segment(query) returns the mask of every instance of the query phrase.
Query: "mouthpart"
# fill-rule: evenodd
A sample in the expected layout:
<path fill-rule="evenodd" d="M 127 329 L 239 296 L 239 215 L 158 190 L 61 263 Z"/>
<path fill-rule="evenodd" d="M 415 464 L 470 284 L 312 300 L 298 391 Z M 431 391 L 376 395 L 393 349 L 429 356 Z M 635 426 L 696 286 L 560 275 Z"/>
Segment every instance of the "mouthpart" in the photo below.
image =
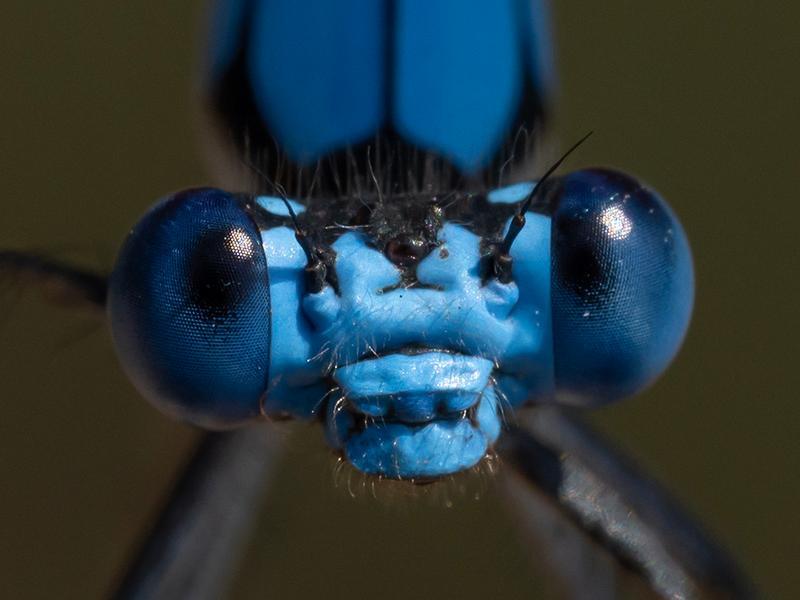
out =
<path fill-rule="evenodd" d="M 443 351 L 414 351 L 406 353 L 397 353 L 362 360 L 336 369 L 332 376 L 342 390 L 338 400 L 329 402 L 325 430 L 332 445 L 340 449 L 351 464 L 363 472 L 381 477 L 410 480 L 431 480 L 471 468 L 485 456 L 499 435 L 501 426 L 497 397 L 491 378 L 493 363 L 488 359 Z"/>

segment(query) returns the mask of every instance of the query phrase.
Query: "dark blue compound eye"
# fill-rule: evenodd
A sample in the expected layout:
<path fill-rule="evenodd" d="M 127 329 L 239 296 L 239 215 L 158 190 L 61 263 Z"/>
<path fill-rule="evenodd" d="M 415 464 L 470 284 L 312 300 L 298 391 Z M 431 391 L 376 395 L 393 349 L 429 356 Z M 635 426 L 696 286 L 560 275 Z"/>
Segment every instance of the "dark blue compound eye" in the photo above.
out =
<path fill-rule="evenodd" d="M 594 169 L 575 172 L 555 181 L 547 192 L 553 210 L 552 231 L 552 298 L 555 374 L 558 397 L 562 402 L 583 405 L 602 404 L 633 393 L 653 381 L 666 367 L 678 350 L 689 323 L 693 300 L 693 267 L 688 242 L 680 223 L 665 202 L 655 193 L 627 175 L 609 170 Z"/>
<path fill-rule="evenodd" d="M 267 264 L 258 228 L 243 199 L 216 189 L 193 189 L 173 195 L 152 208 L 129 234 L 110 280 L 109 309 L 113 339 L 124 367 L 142 394 L 166 411 L 206 427 L 228 427 L 260 415 L 260 400 L 267 386 L 270 354 L 270 297 Z"/>

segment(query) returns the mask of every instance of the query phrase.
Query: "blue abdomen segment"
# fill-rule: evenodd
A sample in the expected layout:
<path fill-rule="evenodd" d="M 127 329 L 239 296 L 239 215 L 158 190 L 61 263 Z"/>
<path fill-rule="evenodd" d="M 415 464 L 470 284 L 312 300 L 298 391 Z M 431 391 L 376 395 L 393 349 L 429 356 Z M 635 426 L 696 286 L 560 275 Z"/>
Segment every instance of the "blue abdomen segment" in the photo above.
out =
<path fill-rule="evenodd" d="M 258 227 L 239 197 L 214 189 L 194 189 L 171 196 L 154 207 L 131 232 L 122 249 L 110 280 L 108 307 L 113 338 L 123 366 L 142 394 L 162 409 L 197 424 L 215 428 L 236 425 L 261 415 L 260 403 L 270 377 L 271 309 L 268 272 Z"/>
<path fill-rule="evenodd" d="M 693 301 L 693 271 L 690 249 L 683 229 L 668 205 L 655 193 L 627 175 L 612 170 L 594 169 L 571 173 L 553 183 L 547 193 L 554 208 L 552 226 L 552 305 L 555 378 L 559 400 L 570 404 L 597 405 L 634 393 L 653 381 L 666 367 L 676 353 L 688 327 Z"/>

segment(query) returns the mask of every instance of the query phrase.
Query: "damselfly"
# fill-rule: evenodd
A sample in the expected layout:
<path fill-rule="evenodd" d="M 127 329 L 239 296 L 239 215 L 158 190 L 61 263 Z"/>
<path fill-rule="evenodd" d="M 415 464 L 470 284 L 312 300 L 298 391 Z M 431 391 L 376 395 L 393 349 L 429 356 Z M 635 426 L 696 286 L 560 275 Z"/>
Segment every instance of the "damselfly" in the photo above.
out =
<path fill-rule="evenodd" d="M 325 322 L 337 320 L 329 315 L 332 309 L 334 313 L 341 314 L 341 308 L 331 308 L 331 302 L 337 299 L 329 295 L 343 297 L 341 286 L 348 286 L 350 281 L 343 273 L 338 273 L 339 265 L 334 266 L 336 257 L 347 253 L 367 252 L 365 265 L 380 258 L 399 267 L 400 279 L 387 278 L 384 275 L 378 275 L 382 285 L 371 288 L 379 290 L 382 296 L 404 293 L 409 297 L 424 289 L 433 293 L 419 298 L 413 314 L 417 314 L 424 307 L 430 307 L 446 283 L 443 280 L 451 268 L 466 273 L 459 281 L 462 287 L 480 282 L 481 289 L 489 288 L 493 298 L 481 299 L 481 305 L 489 307 L 487 314 L 495 319 L 505 319 L 516 303 L 515 294 L 520 294 L 524 302 L 530 302 L 531 313 L 547 312 L 546 302 L 537 298 L 534 301 L 521 292 L 516 292 L 510 287 L 515 282 L 508 265 L 511 256 L 516 264 L 523 262 L 522 255 L 515 257 L 509 250 L 518 248 L 514 244 L 529 244 L 527 255 L 537 254 L 536 240 L 546 240 L 545 246 L 549 247 L 549 223 L 537 235 L 525 242 L 525 235 L 529 235 L 537 220 L 533 215 L 528 216 L 529 223 L 522 228 L 519 241 L 504 235 L 496 223 L 487 225 L 487 232 L 480 236 L 486 241 L 485 248 L 467 234 L 451 228 L 457 225 L 456 221 L 474 221 L 479 206 L 483 213 L 490 213 L 492 203 L 491 189 L 483 181 L 471 189 L 470 182 L 463 183 L 461 171 L 468 172 L 476 166 L 473 163 L 482 161 L 487 153 L 484 147 L 470 152 L 465 151 L 475 140 L 459 139 L 459 144 L 448 146 L 446 127 L 444 137 L 434 138 L 433 147 L 438 151 L 434 159 L 422 152 L 403 147 L 399 151 L 380 147 L 380 143 L 361 147 L 360 152 L 351 151 L 331 163 L 314 164 L 305 171 L 297 171 L 292 163 L 305 161 L 304 152 L 310 152 L 313 159 L 327 153 L 326 144 L 340 144 L 341 140 L 335 139 L 339 133 L 320 143 L 325 150 L 321 155 L 318 148 L 299 147 L 292 150 L 296 154 L 284 163 L 265 166 L 260 164 L 264 158 L 263 153 L 271 150 L 265 149 L 255 134 L 251 122 L 244 136 L 235 141 L 249 151 L 251 144 L 257 145 L 255 154 L 247 153 L 247 165 L 267 172 L 267 179 L 276 188 L 271 193 L 274 198 L 260 201 L 245 199 L 245 207 L 251 203 L 255 212 L 263 210 L 255 206 L 267 207 L 258 219 L 273 219 L 278 216 L 280 222 L 270 223 L 264 230 L 276 230 L 290 233 L 289 246 L 277 245 L 277 253 L 305 258 L 305 264 L 315 267 L 303 284 L 307 292 L 297 292 L 297 299 L 312 292 L 319 295 L 318 306 L 304 308 L 306 312 L 317 316 L 310 319 L 319 321 L 316 326 L 322 330 L 330 329 L 330 324 Z M 457 386 L 458 393 L 444 398 L 434 398 L 446 404 L 444 412 L 447 421 L 461 419 L 457 427 L 472 427 L 474 431 L 456 436 L 464 447 L 460 453 L 441 455 L 434 450 L 439 443 L 434 439 L 433 443 L 425 442 L 421 460 L 416 449 L 407 458 L 390 451 L 388 454 L 382 453 L 387 442 L 390 448 L 396 448 L 399 436 L 391 433 L 388 441 L 380 436 L 361 452 L 350 449 L 345 454 L 356 466 L 379 476 L 428 479 L 470 466 L 486 453 L 487 447 L 494 443 L 500 418 L 496 406 L 502 397 L 488 403 L 491 409 L 488 420 L 482 420 L 475 398 L 481 396 L 481 401 L 486 401 L 486 391 L 490 386 L 490 381 L 505 374 L 503 371 L 489 375 L 494 363 L 503 362 L 495 348 L 508 346 L 523 331 L 526 333 L 537 326 L 536 322 L 529 323 L 530 327 L 508 333 L 509 340 L 490 340 L 499 325 L 483 331 L 473 341 L 468 340 L 469 325 L 453 329 L 445 328 L 436 333 L 436 323 L 453 321 L 447 313 L 438 312 L 435 319 L 421 324 L 422 328 L 390 329 L 384 324 L 384 334 L 375 334 L 378 340 L 372 340 L 370 332 L 362 332 L 357 339 L 364 342 L 364 347 L 347 348 L 341 340 L 329 339 L 305 345 L 313 346 L 313 352 L 304 352 L 298 357 L 291 356 L 286 360 L 308 365 L 310 359 L 321 357 L 324 367 L 312 368 L 320 374 L 304 379 L 305 373 L 298 374 L 288 371 L 287 374 L 298 376 L 305 386 L 308 382 L 316 385 L 323 375 L 332 375 L 339 386 L 345 388 L 346 393 L 337 397 L 329 393 L 335 389 L 314 387 L 313 394 L 308 394 L 303 411 L 307 417 L 328 410 L 328 431 L 334 445 L 347 444 L 336 439 L 340 430 L 335 420 L 342 413 L 337 410 L 338 400 L 349 398 L 353 403 L 362 396 L 368 401 L 376 397 L 388 396 L 394 401 L 394 396 L 411 396 L 410 391 L 420 392 L 417 395 L 424 396 L 423 400 L 431 400 L 430 394 L 441 391 L 440 389 L 409 390 L 408 378 L 401 378 L 404 386 L 397 389 L 381 388 L 393 377 L 389 372 L 398 369 L 416 372 L 443 369 L 451 371 L 450 378 Z M 541 410 L 536 418 L 547 424 L 547 431 L 559 431 L 568 436 L 559 440 L 549 439 L 543 430 L 537 430 L 536 437 L 532 438 L 517 430 L 509 441 L 509 456 L 523 467 L 522 471 L 539 482 L 546 493 L 561 499 L 567 505 L 567 512 L 584 525 L 601 529 L 617 543 L 616 552 L 624 558 L 637 564 L 637 568 L 654 582 L 661 591 L 672 593 L 676 590 L 686 590 L 695 575 L 701 579 L 713 575 L 724 561 L 719 564 L 714 563 L 719 558 L 710 548 L 700 544 L 702 552 L 710 552 L 709 563 L 704 563 L 701 557 L 682 547 L 689 554 L 688 566 L 680 564 L 687 556 L 670 557 L 670 552 L 661 557 L 660 550 L 653 550 L 649 536 L 652 534 L 645 525 L 630 517 L 626 511 L 630 507 L 624 503 L 620 506 L 621 514 L 614 514 L 614 493 L 604 498 L 603 507 L 582 505 L 580 502 L 570 505 L 563 494 L 591 497 L 602 496 L 602 479 L 607 477 L 620 485 L 635 485 L 617 472 L 603 472 L 602 465 L 592 465 L 589 457 L 589 449 L 594 450 L 592 437 L 559 413 Z M 160 388 L 160 394 L 151 394 L 161 399 L 172 395 L 170 402 L 174 406 L 182 403 L 179 397 L 182 393 L 173 392 L 175 388 L 186 385 L 186 373 L 196 373 L 194 367 L 180 369 L 178 378 L 182 380 L 176 383 L 174 373 L 152 375 L 152 364 L 142 367 L 142 363 L 165 364 L 164 356 L 141 358 L 142 351 L 137 347 L 141 338 L 141 323 L 127 331 L 125 323 L 131 321 L 125 314 L 139 310 L 135 303 L 127 307 L 132 297 L 139 303 L 141 298 L 152 292 L 150 284 L 134 284 L 131 292 L 131 283 L 121 283 L 116 286 L 119 308 L 112 310 L 123 324 L 117 326 L 117 339 L 138 357 L 135 360 L 141 364 L 132 368 L 138 372 L 141 385 L 152 390 L 153 387 Z M 212 281 L 207 281 L 207 271 L 193 267 L 191 262 L 180 267 L 187 267 L 189 274 L 194 273 L 198 277 L 194 292 L 191 289 L 187 297 L 193 303 L 194 296 L 200 297 L 200 302 L 210 311 L 208 321 L 214 331 L 202 334 L 199 344 L 214 344 L 218 339 L 216 331 L 224 330 L 224 340 L 230 339 L 231 324 L 224 306 L 218 315 L 215 311 L 220 308 L 217 300 L 225 304 L 231 290 L 226 279 L 223 285 L 216 287 L 221 280 L 218 274 L 212 271 Z M 647 360 L 654 360 L 657 364 L 647 364 L 633 376 L 633 381 L 626 381 L 621 386 L 626 389 L 608 391 L 609 396 L 616 396 L 621 391 L 632 390 L 651 377 L 655 371 L 659 371 L 674 350 L 687 317 L 685 298 L 681 301 L 685 305 L 677 318 L 678 324 L 669 323 L 661 327 L 671 340 L 667 343 L 660 338 L 654 344 L 660 346 L 665 356 L 655 357 L 652 353 L 646 353 Z M 321 208 L 313 205 L 306 207 L 307 212 L 312 210 L 324 213 L 324 218 L 310 224 L 301 219 L 293 220 L 289 211 L 275 202 L 286 199 L 289 206 L 294 206 L 291 202 L 316 198 L 315 194 L 333 194 L 352 196 L 364 207 L 367 216 L 359 214 L 358 206 L 353 202 L 342 204 L 335 213 L 329 207 Z M 253 397 L 260 399 L 264 391 L 252 392 L 252 389 L 261 384 L 243 380 L 244 373 L 238 369 L 231 377 L 232 382 L 225 394 L 226 398 L 241 397 L 243 408 L 228 413 L 223 406 L 223 419 L 236 419 L 261 413 L 261 403 L 257 401 L 253 410 Z M 366 420 L 358 426 L 363 428 L 363 432 L 370 432 L 370 427 L 381 427 L 380 419 L 396 419 L 401 422 L 399 427 L 406 427 L 412 423 L 437 419 L 437 408 L 419 408 L 424 402 L 416 403 L 414 407 L 399 407 L 405 413 L 399 417 L 382 412 L 383 407 L 365 408 L 366 402 L 355 412 L 377 418 L 376 421 Z M 638 217 L 625 212 L 622 206 L 610 204 L 599 207 L 596 215 L 593 215 L 604 228 L 603 231 L 606 239 L 628 239 Z M 241 216 L 238 199 L 217 194 L 216 191 L 192 194 L 182 205 L 173 200 L 166 210 L 178 207 L 178 214 L 185 208 L 187 212 L 206 211 L 208 205 L 211 211 L 226 210 L 237 219 Z M 248 259 L 254 256 L 254 248 L 261 245 L 253 241 L 263 234 L 252 229 L 252 219 L 242 217 L 241 223 L 234 230 L 226 229 L 218 240 L 227 249 Z M 404 357 L 410 365 L 389 368 L 382 365 L 374 374 L 357 372 L 353 376 L 342 371 L 351 364 L 362 364 L 357 361 L 366 357 L 366 352 L 373 352 L 385 361 L 387 348 Z M 415 212 L 415 204 L 404 203 L 406 194 L 426 198 L 415 229 L 398 233 L 397 230 L 403 223 L 401 220 L 382 216 L 382 220 L 377 220 L 373 215 L 383 210 L 388 213 L 395 205 L 407 209 L 409 214 Z M 637 194 L 640 187 L 616 175 L 609 175 L 602 172 L 578 176 L 573 180 L 574 185 L 588 189 L 601 185 L 619 186 L 619 193 L 623 196 L 632 190 Z M 376 238 L 381 241 L 377 250 L 358 242 L 352 249 L 336 246 L 337 241 L 345 236 L 349 227 L 358 233 L 360 228 L 370 232 L 387 230 L 386 235 Z M 569 265 L 571 273 L 576 271 L 580 280 L 564 286 L 564 293 L 569 293 L 569 290 L 582 289 L 597 283 L 602 277 L 590 277 L 583 269 L 583 258 L 575 258 L 568 252 L 561 264 Z M 664 508 L 678 525 L 676 532 L 684 529 L 689 533 L 678 533 L 678 542 L 660 540 L 659 537 L 669 537 L 664 528 L 656 524 L 657 533 L 653 539 L 674 551 L 673 543 L 682 546 L 690 539 L 697 541 L 691 524 L 683 522 L 678 514 Z M 459 246 L 470 248 L 465 251 L 469 257 L 467 266 L 439 267 L 437 276 L 421 275 L 419 269 L 435 251 L 441 261 L 465 257 Z M 166 306 L 158 322 L 149 324 L 158 335 L 168 328 L 174 320 L 186 317 L 187 299 L 178 299 L 175 306 Z M 662 225 L 657 232 L 667 235 L 669 229 L 680 237 L 680 231 L 667 209 L 658 200 L 651 200 L 648 192 L 644 214 L 659 212 L 668 225 Z M 594 394 L 588 394 L 585 383 L 580 380 L 586 366 L 580 363 L 580 358 L 568 361 L 580 366 L 572 373 L 564 376 L 562 381 L 570 380 L 571 390 L 583 398 L 596 398 Z M 518 378 L 516 393 L 520 393 L 519 386 L 522 386 L 522 392 L 530 392 L 533 386 L 545 381 L 547 387 L 559 387 L 536 371 L 522 370 L 522 375 Z M 14 268 L 41 272 L 50 267 L 49 263 L 26 262 L 24 257 L 7 255 L 7 264 Z M 200 408 L 211 408 L 212 417 L 205 416 L 202 411 L 197 412 L 196 406 L 190 409 L 197 421 L 207 422 L 209 418 L 220 418 L 216 411 L 219 405 L 216 391 L 204 400 L 206 406 Z M 560 206 L 559 194 L 564 194 L 563 189 L 571 186 L 570 180 L 563 180 L 562 187 L 555 187 L 548 195 L 538 198 L 540 206 L 549 205 L 548 209 Z M 378 32 L 384 32 L 388 38 L 395 41 L 400 32 L 398 22 L 378 16 L 376 23 Z M 520 202 L 530 196 L 531 187 L 513 189 L 518 193 L 511 201 L 512 209 L 501 215 L 500 226 L 517 212 Z M 276 358 L 275 346 L 270 347 L 268 325 L 261 324 L 266 329 L 262 333 L 260 344 L 266 340 L 266 347 L 257 348 L 256 355 L 266 356 L 272 353 L 271 358 Z M 193 402 L 216 381 L 210 383 L 206 380 L 188 384 L 189 394 Z M 541 279 L 541 273 L 532 273 L 533 281 L 519 286 L 541 292 L 542 289 L 549 288 L 549 278 Z M 271 369 L 265 374 L 265 362 L 256 360 L 247 375 L 262 373 L 259 381 L 274 382 L 270 374 L 277 370 Z M 370 314 L 360 306 L 350 307 L 350 312 L 345 311 L 345 323 L 358 328 L 360 321 L 356 318 L 359 314 Z M 339 226 L 335 239 L 310 242 L 311 235 L 324 233 L 322 229 L 327 226 Z M 173 342 L 154 344 L 165 348 L 170 359 L 183 358 L 187 349 L 173 345 Z M 345 12 L 329 14 L 328 17 L 339 17 L 346 23 L 361 23 L 360 18 L 367 22 L 368 6 L 360 6 L 355 21 L 345 18 Z M 540 360 L 536 354 L 542 350 L 527 346 L 518 355 L 534 358 L 530 362 L 534 364 L 553 362 L 552 359 Z M 295 412 L 294 407 L 286 404 L 288 400 L 281 400 L 279 393 L 271 397 L 284 403 L 266 411 L 275 414 Z M 645 507 L 637 506 L 634 490 L 622 491 L 625 501 L 633 502 L 635 511 L 647 520 Z M 610 530 L 619 525 L 628 525 L 627 535 L 635 537 L 636 535 L 644 536 L 640 541 L 626 536 L 624 543 Z M 470 389 L 463 382 L 474 375 L 483 371 L 480 368 L 487 361 L 486 372 L 478 383 L 476 390 Z M 585 462 L 577 466 L 562 460 L 561 450 L 571 448 L 575 455 Z M 577 314 L 573 306 L 563 318 L 587 319 L 593 315 L 585 306 Z M 506 15 L 505 23 L 513 23 L 514 31 L 527 31 L 526 20 Z M 506 154 L 514 151 L 516 133 L 509 138 L 509 148 L 493 168 L 501 169 L 507 163 Z M 479 448 L 473 452 L 465 442 L 478 432 L 485 438 Z M 136 257 L 124 260 L 118 273 L 140 268 Z M 377 386 L 382 393 L 368 393 L 355 386 L 359 382 L 367 381 L 367 385 Z M 576 209 L 571 209 L 565 218 L 579 218 L 581 213 L 592 210 L 579 204 Z M 474 31 L 480 23 L 488 27 L 492 21 L 483 22 L 475 16 L 466 22 L 470 31 Z M 457 359 L 458 364 L 452 364 L 451 352 L 467 355 L 471 362 L 466 367 L 462 363 L 466 361 Z M 68 284 L 67 280 L 72 273 L 68 270 L 47 273 Z M 507 66 L 508 57 L 515 57 L 521 48 L 513 47 L 510 53 L 499 57 L 498 62 Z M 232 109 L 229 105 L 227 108 L 235 117 L 241 107 L 241 94 L 235 97 Z M 267 22 L 274 25 L 279 16 L 293 22 L 304 15 L 277 15 Z M 559 339 L 566 339 L 579 323 L 564 325 L 562 330 L 564 333 Z M 140 228 L 133 239 L 141 235 L 145 240 L 143 243 L 150 246 L 157 237 L 143 234 Z M 450 239 L 446 244 L 439 234 L 447 227 L 447 222 L 451 221 Z M 286 268 L 295 271 L 290 278 L 299 281 L 298 276 L 304 265 L 289 265 Z M 339 56 L 329 69 L 335 69 L 348 64 L 347 60 Z M 619 370 L 621 367 L 605 363 L 596 368 L 600 371 Z M 254 311 L 269 312 L 275 304 L 264 304 L 263 306 L 253 306 Z M 495 6 L 480 16 L 496 17 L 501 12 Z M 609 459 L 614 466 L 618 466 L 613 457 L 601 449 L 601 462 Z M 537 39 L 535 32 L 520 33 L 519 40 Z M 425 337 L 419 338 L 419 332 L 431 330 L 431 338 L 435 338 L 429 345 Z M 501 393 L 506 399 L 514 393 L 515 386 L 513 383 Z M 513 192 L 507 188 L 500 194 L 494 192 L 494 197 L 505 196 L 506 202 Z M 214 298 L 200 297 L 197 290 L 211 290 Z M 608 512 L 610 523 L 597 520 L 600 512 Z M 536 348 L 544 348 L 545 352 L 551 352 L 549 342 L 537 343 Z M 319 25 L 324 33 L 331 22 L 320 18 Z M 75 287 L 86 290 L 98 289 L 93 280 L 88 288 L 80 283 Z M 275 34 L 282 32 L 291 35 L 292 29 L 283 27 L 271 31 Z M 388 341 L 388 337 L 402 338 L 396 348 Z M 434 120 L 440 124 L 447 115 L 445 110 Z M 671 250 L 672 253 L 685 253 L 685 249 L 681 249 L 682 242 L 678 239 L 678 250 Z M 283 396 L 293 402 L 297 399 L 289 390 Z M 386 58 L 373 47 L 369 53 L 371 61 L 374 54 Z M 147 565 L 147 574 L 158 571 L 152 563 Z M 447 215 L 446 210 L 465 211 L 454 216 Z M 429 237 L 417 235 L 419 231 L 432 230 Z M 133 585 L 141 584 L 141 572 L 134 578 Z M 549 323 L 543 321 L 538 326 L 545 330 L 550 329 Z M 272 335 L 277 335 L 276 319 L 273 319 Z M 628 264 L 632 259 L 626 256 L 616 258 Z M 291 57 L 269 64 L 285 64 Z M 269 261 L 261 265 L 261 271 L 269 269 Z M 442 26 L 446 32 L 451 25 L 443 20 Z M 447 50 L 448 39 L 438 40 Z M 458 298 L 446 298 L 451 307 Z M 469 404 L 463 407 L 460 404 L 466 395 Z M 301 331 L 301 343 L 305 343 L 307 335 Z M 487 347 L 478 338 L 490 339 Z M 289 179 L 295 192 L 287 191 Z M 412 313 L 399 315 L 409 321 Z M 401 184 L 403 192 L 393 187 L 395 183 Z M 213 248 L 210 250 L 212 258 L 219 255 Z M 451 194 L 450 185 L 456 185 L 456 193 Z M 654 570 L 648 561 L 659 562 Z M 273 282 L 281 273 L 271 273 Z M 182 335 L 173 336 L 180 345 Z M 684 264 L 688 260 L 685 256 L 677 261 Z M 347 145 L 355 144 L 355 140 L 346 139 Z M 358 457 L 367 457 L 366 462 L 358 462 Z M 411 101 L 418 102 L 420 99 L 412 94 Z M 428 365 L 424 360 L 433 359 L 433 366 Z M 440 65 L 446 74 L 449 65 Z M 163 222 L 154 226 L 163 231 Z M 292 12 L 288 5 L 284 6 L 284 12 Z M 529 135 L 535 135 L 535 129 L 529 128 Z M 268 137 L 281 137 L 273 131 Z M 198 359 L 205 369 L 205 358 Z M 444 456 L 444 463 L 437 463 L 438 458 Z M 350 275 L 352 281 L 358 281 L 358 276 Z M 396 61 L 396 56 L 389 56 L 387 60 Z M 336 115 L 330 115 L 327 122 L 334 120 Z M 592 248 L 584 249 L 587 254 L 592 254 Z M 659 273 L 663 272 L 663 266 L 656 266 Z M 469 307 L 469 312 L 475 314 L 475 307 Z M 308 92 L 307 97 L 316 97 L 313 92 Z M 542 367 L 542 370 L 552 371 L 552 367 Z M 393 86 L 388 86 L 392 93 L 397 92 Z M 398 406 L 392 406 L 391 410 L 398 412 Z M 418 56 L 415 64 L 423 64 Z M 494 98 L 486 106 L 494 106 Z M 426 129 L 418 137 L 434 129 Z M 436 465 L 432 471 L 427 468 L 432 464 Z M 327 407 L 321 399 L 328 398 Z M 159 271 L 164 267 L 144 271 Z M 518 362 L 524 362 L 520 357 L 514 358 Z M 403 57 L 401 42 L 398 47 L 401 48 L 400 57 Z M 295 212 L 300 213 L 302 209 L 295 207 Z M 452 32 L 459 30 L 452 24 Z M 685 292 L 685 281 L 680 289 Z M 187 245 L 193 246 L 194 242 L 189 240 Z M 291 319 L 282 319 L 281 322 L 290 322 Z M 411 85 L 412 90 L 417 88 L 417 84 Z M 451 460 L 455 456 L 457 461 L 453 464 Z M 337 5 L 337 12 L 344 9 Z M 468 13 L 467 7 L 459 7 Z M 242 85 L 235 81 L 230 85 Z M 549 292 L 542 292 L 544 296 L 549 296 Z M 476 356 L 480 364 L 474 364 Z M 352 429 L 352 425 L 346 425 L 346 429 Z M 222 265 L 228 270 L 229 263 Z M 372 85 L 380 91 L 381 86 Z M 655 286 L 661 288 L 663 281 Z M 431 379 L 433 385 L 440 383 Z M 519 396 L 517 403 L 525 398 Z M 233 290 L 235 295 L 242 290 Z M 248 388 L 243 393 L 241 386 Z M 568 437 L 571 431 L 575 438 Z M 177 219 L 188 218 L 178 215 Z M 591 227 L 585 233 L 592 233 Z M 291 241 L 294 235 L 298 241 Z M 253 24 L 259 19 L 252 18 Z M 437 68 L 436 73 L 441 73 L 441 69 Z M 540 89 L 535 84 L 532 89 Z M 577 334 L 578 339 L 585 334 Z M 465 68 L 462 75 L 468 74 Z M 295 314 L 299 309 L 292 308 Z M 722 579 L 728 578 L 727 572 Z M 441 32 L 442 28 L 433 28 Z M 282 47 L 276 42 L 276 48 Z M 489 50 L 494 51 L 490 43 Z M 293 110 L 290 104 L 287 110 Z M 408 144 L 407 140 L 403 140 L 403 144 Z M 375 243 L 375 234 L 371 244 Z M 676 302 L 667 302 L 670 306 Z M 442 160 L 441 155 L 449 160 Z M 535 266 L 532 271 L 539 271 Z M 329 402 L 332 397 L 336 402 Z M 469 414 L 470 408 L 475 413 Z M 264 36 L 274 38 L 276 35 Z M 357 41 L 359 35 L 353 36 Z M 427 107 L 414 110 L 425 110 Z M 316 131 L 310 134 L 313 138 Z M 488 257 L 484 261 L 481 256 Z M 308 33 L 306 28 L 300 28 Z M 329 196 L 331 202 L 335 199 Z M 547 230 L 547 236 L 542 231 Z M 339 328 L 342 328 L 342 323 L 339 323 Z M 278 142 L 285 146 L 285 142 Z"/>

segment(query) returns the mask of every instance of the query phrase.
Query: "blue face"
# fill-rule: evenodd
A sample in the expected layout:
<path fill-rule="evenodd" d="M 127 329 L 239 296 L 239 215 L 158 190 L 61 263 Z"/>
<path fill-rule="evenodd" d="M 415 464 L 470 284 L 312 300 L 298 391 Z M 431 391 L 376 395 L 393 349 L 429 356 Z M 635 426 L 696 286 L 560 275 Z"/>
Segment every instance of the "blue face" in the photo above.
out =
<path fill-rule="evenodd" d="M 363 472 L 390 478 L 429 480 L 473 467 L 490 451 L 501 432 L 504 415 L 526 403 L 603 404 L 637 391 L 657 377 L 676 352 L 688 324 L 693 290 L 691 259 L 683 229 L 659 196 L 628 176 L 609 170 L 582 170 L 536 186 L 530 181 L 502 187 L 500 181 L 519 180 L 546 116 L 554 82 L 545 0 L 428 0 L 309 2 L 301 0 L 221 0 L 214 15 L 206 95 L 224 146 L 259 173 L 261 190 L 283 196 L 237 195 L 213 189 L 190 190 L 169 197 L 150 211 L 128 236 L 111 279 L 109 309 L 114 339 L 123 364 L 142 393 L 162 409 L 205 427 L 232 427 L 267 417 L 317 419 L 323 424 L 330 446 Z M 501 242 L 507 230 L 524 215 L 525 224 L 510 246 Z M 519 208 L 534 189 L 537 202 L 522 216 Z"/>
<path fill-rule="evenodd" d="M 127 370 L 143 394 L 168 411 L 204 426 L 229 427 L 267 416 L 321 419 L 331 446 L 361 471 L 386 477 L 425 480 L 468 469 L 483 459 L 501 432 L 503 414 L 531 401 L 593 405 L 617 399 L 644 387 L 662 371 L 677 350 L 688 323 L 692 298 L 692 271 L 687 239 L 673 214 L 658 196 L 627 176 L 608 170 L 579 171 L 549 183 L 511 249 L 512 277 L 506 283 L 486 272 L 484 259 L 533 185 L 523 184 L 485 194 L 320 200 L 292 204 L 305 237 L 298 239 L 282 199 L 238 196 L 211 189 L 189 190 L 166 199 L 149 212 L 129 236 L 112 277 L 109 304 L 114 339 Z M 326 274 L 313 273 L 303 244 L 312 239 Z"/>

